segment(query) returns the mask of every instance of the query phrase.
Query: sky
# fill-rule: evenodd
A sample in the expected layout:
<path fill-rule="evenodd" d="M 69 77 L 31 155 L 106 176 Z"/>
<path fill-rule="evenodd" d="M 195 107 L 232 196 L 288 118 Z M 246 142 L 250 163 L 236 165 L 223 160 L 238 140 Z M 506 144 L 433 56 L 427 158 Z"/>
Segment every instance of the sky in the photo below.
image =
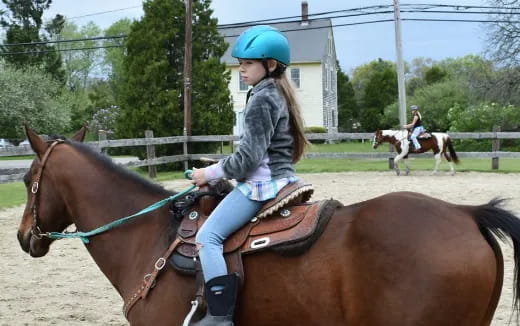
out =
<path fill-rule="evenodd" d="M 414 58 L 423 57 L 439 60 L 464 56 L 470 54 L 482 54 L 486 48 L 486 25 L 481 23 L 443 22 L 402 21 L 401 28 L 403 59 L 409 62 Z M 343 71 L 351 73 L 354 68 L 379 58 L 396 62 L 395 30 L 393 21 L 380 23 L 333 27 L 337 57 Z M 140 0 L 84 0 L 80 1 L 62 0 L 53 0 L 51 7 L 47 13 L 47 17 L 51 17 L 58 13 L 64 15 L 80 26 L 92 21 L 104 29 L 121 18 L 139 19 L 143 14 Z M 301 0 L 213 0 L 211 6 L 220 25 L 224 24 L 301 15 Z M 395 0 L 308 0 L 309 15 L 317 13 L 379 5 L 392 5 Z M 487 6 L 486 0 L 399 0 L 400 4 L 425 4 L 468 5 Z M 408 13 L 402 13 L 400 18 L 486 19 L 481 15 L 468 15 Z M 393 14 L 383 14 L 352 18 L 337 18 L 332 20 L 332 25 L 393 18 Z M 95 13 L 108 12 L 103 14 Z"/>

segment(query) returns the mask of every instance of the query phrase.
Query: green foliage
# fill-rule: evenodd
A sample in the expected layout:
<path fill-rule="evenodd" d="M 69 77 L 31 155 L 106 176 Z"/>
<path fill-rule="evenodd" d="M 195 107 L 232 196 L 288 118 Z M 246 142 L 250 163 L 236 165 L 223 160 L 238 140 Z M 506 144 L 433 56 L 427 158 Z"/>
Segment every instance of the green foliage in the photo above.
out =
<path fill-rule="evenodd" d="M 65 51 L 62 55 L 65 66 L 67 87 L 73 91 L 77 91 L 86 89 L 88 84 L 101 60 L 101 55 L 99 49 L 90 49 L 92 50 L 72 51 Z M 93 38 L 101 35 L 101 29 L 94 23 L 90 22 L 80 28 L 75 24 L 71 22 L 66 22 L 60 34 L 60 38 L 68 40 L 73 39 Z M 77 41 L 66 47 L 81 48 L 92 48 L 98 46 L 98 41 L 94 40 L 87 40 L 83 41 Z"/>
<path fill-rule="evenodd" d="M 421 112 L 425 128 L 431 131 L 445 131 L 450 129 L 451 125 L 454 121 L 448 117 L 448 110 L 457 105 L 464 107 L 468 106 L 469 98 L 467 88 L 464 83 L 458 80 L 448 80 L 443 82 L 439 82 L 420 89 L 416 90 L 414 97 L 408 99 L 408 103 L 412 103 L 416 104 L 421 108 Z M 387 114 L 394 114 L 388 110 Z"/>
<path fill-rule="evenodd" d="M 433 66 L 425 72 L 425 74 L 424 79 L 427 85 L 430 85 L 439 82 L 443 81 L 446 77 L 447 76 L 447 72 L 445 70 L 438 66 Z"/>
<path fill-rule="evenodd" d="M 6 29 L 5 38 L 5 44 L 11 44 L 47 41 L 57 35 L 60 31 L 64 23 L 64 17 L 60 15 L 56 15 L 49 23 L 44 26 L 42 18 L 45 10 L 49 8 L 52 0 L 2 0 L 7 9 L 0 17 L 0 25 Z M 0 52 L 7 53 L 18 53 L 14 55 L 5 56 L 6 61 L 18 68 L 31 66 L 38 67 L 47 73 L 51 74 L 53 78 L 61 83 L 65 81 L 64 71 L 62 67 L 62 61 L 59 52 L 52 51 L 53 46 L 45 44 L 40 44 L 36 46 L 31 45 L 3 46 L 0 47 Z"/>
<path fill-rule="evenodd" d="M 124 84 L 120 100 L 121 110 L 116 126 L 117 138 L 141 137 L 146 129 L 153 130 L 155 136 L 159 137 L 183 134 L 184 116 L 183 99 L 182 95 L 184 83 L 183 77 L 184 55 L 184 29 L 185 11 L 184 2 L 180 0 L 151 0 L 143 3 L 144 13 L 143 19 L 134 23 L 126 43 L 127 56 L 124 61 Z M 226 49 L 227 45 L 217 31 L 217 20 L 211 17 L 210 0 L 202 0 L 193 3 L 193 38 L 192 55 L 193 65 L 192 88 L 192 135 L 213 134 L 231 134 L 234 116 L 227 85 L 230 79 L 224 63 L 219 62 Z M 174 149 L 165 147 L 164 151 L 169 154 L 174 153 Z"/>
<path fill-rule="evenodd" d="M 373 75 L 378 72 L 381 72 L 389 68 L 395 68 L 395 64 L 390 61 L 386 61 L 379 59 L 370 62 L 370 63 L 357 67 L 353 72 L 352 83 L 357 101 L 360 106 L 364 106 L 363 101 L 365 97 L 365 90 Z"/>
<path fill-rule="evenodd" d="M 354 88 L 347 75 L 339 68 L 337 74 L 338 110 L 338 127 L 340 132 L 352 132 L 355 128 L 358 117 L 358 108 L 355 96 Z"/>
<path fill-rule="evenodd" d="M 305 128 L 305 133 L 327 133 L 327 128 L 319 126 L 310 126 Z"/>
<path fill-rule="evenodd" d="M 28 123 L 31 127 L 36 128 L 38 132 L 46 134 L 63 132 L 68 129 L 70 121 L 70 104 L 71 98 L 66 94 L 62 94 L 62 89 L 59 83 L 46 74 L 35 68 L 28 68 L 24 70 L 19 70 L 3 66 L 0 66 L 0 125 L 1 137 L 22 139 L 25 137 L 23 127 L 24 123 Z"/>
<path fill-rule="evenodd" d="M 363 131 L 373 131 L 379 128 L 382 120 L 385 107 L 395 102 L 397 98 L 397 74 L 393 66 L 386 65 L 386 66 L 373 72 L 365 88 L 364 98 L 363 102 L 364 106 L 361 112 L 360 117 L 361 127 Z"/>
<path fill-rule="evenodd" d="M 495 103 L 482 103 L 475 106 L 462 107 L 461 105 L 454 105 L 448 112 L 448 118 L 452 121 L 450 130 L 463 132 L 466 131 L 492 131 L 494 126 L 499 126 L 501 131 L 514 130 L 518 130 L 520 127 L 520 108 L 510 105 L 504 106 L 498 105 Z"/>
<path fill-rule="evenodd" d="M 102 69 L 104 74 L 108 76 L 109 85 L 112 94 L 111 97 L 117 102 L 110 103 L 114 105 L 118 103 L 119 95 L 121 92 L 121 87 L 124 82 L 124 66 L 123 66 L 125 55 L 124 48 L 106 48 L 103 60 Z M 118 21 L 111 25 L 105 32 L 105 36 L 129 35 L 133 21 L 126 18 Z M 103 41 L 103 45 L 107 47 L 117 45 L 124 44 L 122 39 L 112 39 Z"/>

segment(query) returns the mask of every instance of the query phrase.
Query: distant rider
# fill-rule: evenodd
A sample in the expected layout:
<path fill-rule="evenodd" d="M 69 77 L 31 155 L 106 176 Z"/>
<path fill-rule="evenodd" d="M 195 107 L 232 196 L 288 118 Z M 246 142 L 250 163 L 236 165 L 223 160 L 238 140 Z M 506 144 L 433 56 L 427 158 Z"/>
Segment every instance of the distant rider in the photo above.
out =
<path fill-rule="evenodd" d="M 411 139 L 413 143 L 415 148 L 414 152 L 418 152 L 421 150 L 421 146 L 417 138 L 422 132 L 426 132 L 422 124 L 421 118 L 422 118 L 417 105 L 413 105 L 412 104 L 411 109 L 413 115 L 413 119 L 411 123 L 409 124 L 403 125 L 403 128 L 409 129 L 410 127 L 412 130 Z"/>

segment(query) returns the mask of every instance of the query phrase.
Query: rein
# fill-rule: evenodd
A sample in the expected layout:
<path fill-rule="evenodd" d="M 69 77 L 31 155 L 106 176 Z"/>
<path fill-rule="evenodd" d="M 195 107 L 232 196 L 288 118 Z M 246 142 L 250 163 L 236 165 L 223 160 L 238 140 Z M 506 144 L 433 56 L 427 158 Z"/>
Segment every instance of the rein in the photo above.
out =
<path fill-rule="evenodd" d="M 42 176 L 45 165 L 52 151 L 57 145 L 65 142 L 64 140 L 58 139 L 53 142 L 47 150 L 44 155 L 41 162 L 40 167 L 36 175 L 36 178 L 32 185 L 31 190 L 32 195 L 30 204 L 33 214 L 33 222 L 32 231 L 33 235 L 40 239 L 44 236 L 51 239 L 80 238 L 85 245 L 90 242 L 89 237 L 105 232 L 130 221 L 135 218 L 157 209 L 174 200 L 179 197 L 183 196 L 192 191 L 197 185 L 193 185 L 178 193 L 153 204 L 132 215 L 124 217 L 90 231 L 84 232 L 79 231 L 71 232 L 42 232 L 40 228 L 37 224 L 37 208 L 36 201 L 39 188 L 40 180 Z M 187 179 L 191 179 L 192 171 L 187 169 L 184 174 Z"/>

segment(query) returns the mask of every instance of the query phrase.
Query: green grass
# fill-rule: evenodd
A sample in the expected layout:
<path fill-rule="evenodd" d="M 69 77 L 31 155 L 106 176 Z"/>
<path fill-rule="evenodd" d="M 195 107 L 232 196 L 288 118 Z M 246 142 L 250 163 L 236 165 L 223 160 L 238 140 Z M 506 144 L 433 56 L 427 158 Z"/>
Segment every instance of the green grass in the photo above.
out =
<path fill-rule="evenodd" d="M 0 184 L 0 209 L 3 209 L 17 206 L 22 204 L 26 202 L 27 198 L 25 186 L 22 182 L 14 182 L 10 183 Z"/>
<path fill-rule="evenodd" d="M 388 160 L 334 159 L 304 159 L 296 165 L 297 173 L 314 173 L 337 172 L 362 171 L 389 171 L 388 166 Z M 520 159 L 515 159 L 501 158 L 499 162 L 499 170 L 491 170 L 491 159 L 464 159 L 454 168 L 459 172 L 473 171 L 482 172 L 511 173 L 520 173 Z M 25 188 L 22 182 L 16 182 L 12 183 L 0 184 L 0 209 L 3 209 L 24 204 L 27 198 Z M 313 144 L 308 150 L 308 152 L 374 152 L 369 141 L 362 142 L 345 142 L 334 144 Z M 418 170 L 431 171 L 436 161 L 432 158 L 414 158 L 411 156 L 409 162 L 411 170 Z M 160 172 L 154 181 L 158 182 L 163 181 L 184 178 L 183 171 L 173 171 L 171 172 Z M 449 167 L 444 159 L 440 166 L 440 171 L 448 171 Z M 148 179 L 147 173 L 140 169 L 131 168 L 137 173 Z M 377 149 L 377 151 L 384 152 L 388 151 L 388 146 L 384 144 Z M 0 159 L 32 159 L 32 156 L 24 157 L 8 157 Z M 404 170 L 404 163 L 399 166 Z"/>

